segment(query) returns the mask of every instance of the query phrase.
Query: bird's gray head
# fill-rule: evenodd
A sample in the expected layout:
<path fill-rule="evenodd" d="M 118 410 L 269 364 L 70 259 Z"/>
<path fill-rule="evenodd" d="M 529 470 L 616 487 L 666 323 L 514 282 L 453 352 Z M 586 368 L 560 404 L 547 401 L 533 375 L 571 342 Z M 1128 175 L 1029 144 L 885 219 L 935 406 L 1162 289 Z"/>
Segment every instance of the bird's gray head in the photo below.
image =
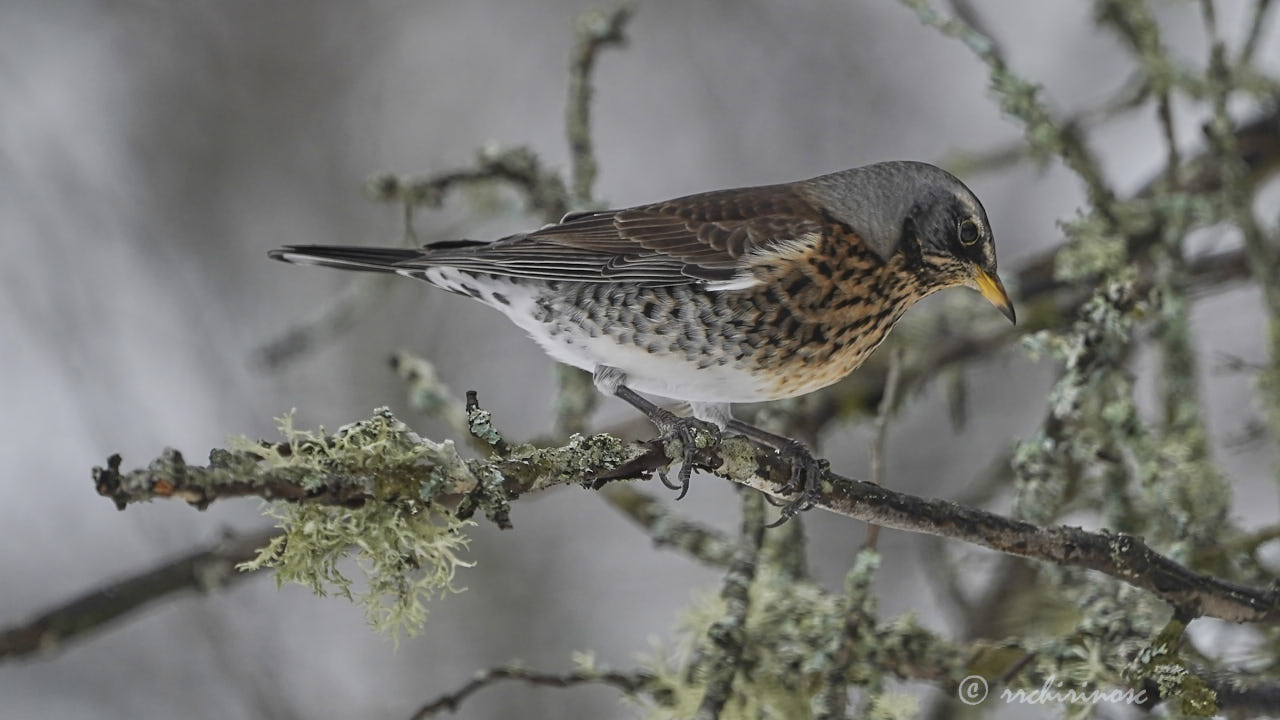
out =
<path fill-rule="evenodd" d="M 879 163 L 825 175 L 804 182 L 802 192 L 835 219 L 849 226 L 884 262 L 901 252 L 909 265 L 932 290 L 959 285 L 975 288 L 1013 321 L 1013 308 L 998 278 L 994 239 L 986 213 L 980 201 L 961 181 L 941 168 L 922 162 L 898 161 Z"/>

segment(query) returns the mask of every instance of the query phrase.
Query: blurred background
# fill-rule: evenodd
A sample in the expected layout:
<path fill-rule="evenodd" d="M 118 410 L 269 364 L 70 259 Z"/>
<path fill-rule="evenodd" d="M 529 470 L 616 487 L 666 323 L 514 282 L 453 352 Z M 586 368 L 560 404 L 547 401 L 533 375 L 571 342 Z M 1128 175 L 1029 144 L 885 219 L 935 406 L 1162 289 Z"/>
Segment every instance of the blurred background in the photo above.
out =
<path fill-rule="evenodd" d="M 222 502 L 202 513 L 175 501 L 117 511 L 94 492 L 88 471 L 115 451 L 133 468 L 172 445 L 196 463 L 230 434 L 275 437 L 273 418 L 296 407 L 298 426 L 335 428 L 386 404 L 429 437 L 451 434 L 441 422 L 415 415 L 385 358 L 399 348 L 427 356 L 455 390 L 475 389 L 511 438 L 549 432 L 555 383 L 552 363 L 496 312 L 406 280 L 352 332 L 275 371 L 254 362 L 254 351 L 323 306 L 351 277 L 268 262 L 266 251 L 284 243 L 393 243 L 402 235 L 401 212 L 364 199 L 362 183 L 379 172 L 424 174 L 469 164 L 482 144 L 529 145 L 551 166 L 565 167 L 564 108 L 573 17 L 590 5 L 575 1 L 290 2 L 0 1 L 0 351 L 0 627 L 85 591 L 237 530 L 266 526 L 255 501 Z M 692 593 L 717 588 L 721 572 L 661 549 L 589 491 L 563 487 L 516 503 L 511 531 L 477 527 L 460 593 L 433 603 L 425 633 L 399 646 L 369 630 L 354 605 L 256 577 L 226 592 L 179 595 L 66 647 L 0 665 L 0 717 L 121 718 L 401 717 L 484 668 L 519 658 L 542 670 L 568 669 L 572 650 L 594 649 L 602 661 L 624 667 L 670 629 Z M 593 116 L 601 201 L 623 206 L 719 187 L 787 181 L 882 159 L 932 160 L 1016 142 L 1022 132 L 988 100 L 986 71 L 960 43 L 940 37 L 897 3 L 713 0 L 639 3 L 627 47 L 599 58 Z M 981 477 L 989 460 L 1040 421 L 1054 367 L 1011 350 L 967 367 L 971 415 L 962 430 L 952 426 L 939 386 L 915 396 L 889 429 L 886 478 L 897 490 L 958 498 Z M 1051 107 L 1065 115 L 1113 96 L 1131 72 L 1129 56 L 1077 0 L 974 0 L 1015 70 L 1043 86 Z M 1218 459 L 1235 484 L 1235 515 L 1245 526 L 1276 517 L 1273 447 L 1233 442 L 1257 415 L 1250 376 L 1217 371 L 1222 354 L 1264 360 L 1257 291 L 1243 286 L 1201 299 L 1193 315 Z M 966 177 L 988 209 L 1006 270 L 1062 240 L 1055 223 L 1082 204 L 1082 187 L 1058 164 Z M 888 531 L 876 590 L 886 615 L 915 611 L 925 625 L 946 633 L 956 623 L 932 583 L 921 538 Z M 484 692 L 463 705 L 460 717 L 630 717 L 608 688 L 553 690 L 510 685 Z M 1089 139 L 1118 190 L 1132 190 L 1163 166 L 1164 152 L 1150 112 L 1100 126 Z M 422 239 L 484 238 L 536 225 L 514 197 L 480 208 L 460 197 L 415 222 Z M 852 521 L 809 512 L 810 560 L 820 581 L 837 588 L 864 530 Z M 1199 63 L 1207 48 L 1193 3 L 1156 3 L 1168 46 Z M 737 526 L 738 502 L 725 482 L 703 477 L 679 510 L 725 529 Z M 836 469 L 866 476 L 869 422 L 831 428 L 821 446 Z M 976 323 L 1003 321 L 974 294 L 956 291 L 929 300 L 972 308 Z M 1245 29 L 1244 3 L 1221 2 L 1219 25 L 1233 43 Z M 604 401 L 593 425 L 604 427 L 633 417 L 628 407 Z M 1268 26 L 1258 56 L 1267 68 L 1280 61 Z M 950 548 L 976 569 L 991 563 L 991 553 Z M 1200 127 L 1188 114 L 1180 126 L 1187 148 L 1199 143 Z M 1219 250 L 1234 240 L 1209 234 L 1202 242 Z"/>

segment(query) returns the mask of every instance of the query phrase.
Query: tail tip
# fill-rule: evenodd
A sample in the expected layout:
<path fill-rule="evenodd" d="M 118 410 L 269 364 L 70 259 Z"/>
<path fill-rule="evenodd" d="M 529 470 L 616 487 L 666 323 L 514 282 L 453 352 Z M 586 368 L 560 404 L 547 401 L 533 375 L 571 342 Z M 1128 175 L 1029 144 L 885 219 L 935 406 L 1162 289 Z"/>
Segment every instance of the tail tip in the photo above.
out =
<path fill-rule="evenodd" d="M 315 260 L 310 258 L 296 246 L 283 246 L 270 250 L 267 254 L 270 259 L 296 264 L 309 262 Z"/>

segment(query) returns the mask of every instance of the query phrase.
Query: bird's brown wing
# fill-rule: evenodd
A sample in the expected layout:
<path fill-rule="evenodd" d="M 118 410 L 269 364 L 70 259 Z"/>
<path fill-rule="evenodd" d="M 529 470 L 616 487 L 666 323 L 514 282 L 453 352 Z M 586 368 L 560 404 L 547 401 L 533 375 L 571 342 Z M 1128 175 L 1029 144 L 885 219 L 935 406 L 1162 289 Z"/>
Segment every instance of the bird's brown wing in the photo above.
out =
<path fill-rule="evenodd" d="M 454 243 L 427 247 L 419 258 L 398 264 L 402 268 L 444 266 L 496 275 L 577 282 L 630 282 L 646 285 L 665 285 L 730 282 L 746 273 L 750 262 L 776 252 L 785 253 L 803 250 L 815 244 L 824 224 L 821 212 L 786 185 L 709 192 L 627 209 L 570 214 L 560 223 L 490 243 Z"/>

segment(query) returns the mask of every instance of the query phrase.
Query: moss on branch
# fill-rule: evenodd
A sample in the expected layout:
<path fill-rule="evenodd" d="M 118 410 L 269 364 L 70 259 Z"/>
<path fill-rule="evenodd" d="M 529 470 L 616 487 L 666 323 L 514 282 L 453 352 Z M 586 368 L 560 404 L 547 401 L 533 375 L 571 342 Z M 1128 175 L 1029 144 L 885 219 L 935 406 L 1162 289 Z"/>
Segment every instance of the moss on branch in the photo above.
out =
<path fill-rule="evenodd" d="M 282 423 L 284 442 L 233 441 L 230 448 L 213 450 L 209 466 L 189 466 L 171 449 L 146 468 L 122 473 L 118 457 L 92 473 L 98 491 L 121 507 L 159 497 L 177 497 L 201 508 L 220 498 L 252 495 L 304 505 L 317 504 L 357 511 L 370 502 L 387 504 L 412 517 L 425 510 L 434 513 L 467 499 L 470 508 L 501 508 L 523 494 L 566 484 L 599 485 L 602 478 L 645 478 L 666 465 L 675 448 L 658 441 L 630 444 L 610 435 L 574 436 L 563 446 L 541 449 L 528 444 L 513 445 L 505 457 L 462 460 L 451 442 L 424 440 L 384 409 L 369 419 L 348 425 L 331 435 L 294 430 L 287 418 Z M 891 528 L 958 539 L 1006 553 L 1102 572 L 1158 595 L 1189 617 L 1204 615 L 1240 622 L 1280 619 L 1280 595 L 1199 574 L 1157 553 L 1135 536 L 1060 526 L 1044 527 L 953 503 L 921 498 L 828 472 L 823 480 L 819 508 Z M 702 450 L 702 470 L 785 499 L 791 466 L 773 450 L 740 437 L 726 437 L 719 447 Z"/>

